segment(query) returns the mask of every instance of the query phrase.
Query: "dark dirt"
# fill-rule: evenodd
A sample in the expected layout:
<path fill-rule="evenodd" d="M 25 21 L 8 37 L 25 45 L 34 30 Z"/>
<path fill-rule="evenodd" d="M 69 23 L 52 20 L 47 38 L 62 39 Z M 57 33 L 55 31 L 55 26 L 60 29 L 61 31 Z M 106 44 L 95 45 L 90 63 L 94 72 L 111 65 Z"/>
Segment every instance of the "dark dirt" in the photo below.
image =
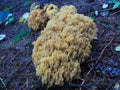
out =
<path fill-rule="evenodd" d="M 71 84 L 66 84 L 62 87 L 56 87 L 50 89 L 53 90 L 73 90 L 77 89 L 86 90 L 113 90 L 114 87 L 116 83 L 120 83 L 120 75 L 118 76 L 112 76 L 108 73 L 109 74 L 103 74 L 101 73 L 103 72 L 98 69 L 96 69 L 97 65 L 101 63 L 102 67 L 110 64 L 108 62 L 110 59 L 117 63 L 115 65 L 111 65 L 120 69 L 120 52 L 116 52 L 115 49 L 116 46 L 120 45 L 120 12 L 116 13 L 116 12 L 120 10 L 120 8 L 113 10 L 110 9 L 108 15 L 103 17 L 100 14 L 97 16 L 94 15 L 94 11 L 97 10 L 101 12 L 106 10 L 102 9 L 102 7 L 103 3 L 109 1 L 107 0 L 3 0 L 1 1 L 0 2 L 0 10 L 4 10 L 2 9 L 9 6 L 12 6 L 12 9 L 10 9 L 10 12 L 13 13 L 15 20 L 14 22 L 6 26 L 0 26 L 0 34 L 6 34 L 7 37 L 2 41 L 0 41 L 0 90 L 46 90 L 47 88 L 41 84 L 40 78 L 36 76 L 35 72 L 35 68 L 32 62 L 32 56 L 31 58 L 33 46 L 31 42 L 35 41 L 40 34 L 40 31 L 36 32 L 32 31 L 31 29 L 30 34 L 31 35 L 26 36 L 19 41 L 20 42 L 13 44 L 13 40 L 18 33 L 26 29 L 30 29 L 27 24 L 20 24 L 18 21 L 21 16 L 26 12 L 29 12 L 30 8 L 30 6 L 33 2 L 37 2 L 41 4 L 48 3 L 53 3 L 59 6 L 60 7 L 64 5 L 71 5 L 69 4 L 75 5 L 78 10 L 78 13 L 80 13 L 88 16 L 91 17 L 95 16 L 95 22 L 98 28 L 98 39 L 92 41 L 92 51 L 90 56 L 86 62 L 81 65 L 82 69 L 81 78 L 72 82 Z M 30 1 L 27 5 L 23 5 L 28 1 Z M 110 4 L 109 8 L 113 7 Z"/>

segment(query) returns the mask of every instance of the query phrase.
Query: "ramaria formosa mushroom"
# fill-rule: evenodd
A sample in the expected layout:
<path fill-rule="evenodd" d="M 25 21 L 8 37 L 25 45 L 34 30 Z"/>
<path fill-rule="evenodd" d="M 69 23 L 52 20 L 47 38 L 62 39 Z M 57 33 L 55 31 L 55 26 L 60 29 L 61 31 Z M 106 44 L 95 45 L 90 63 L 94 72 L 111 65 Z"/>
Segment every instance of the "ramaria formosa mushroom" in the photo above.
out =
<path fill-rule="evenodd" d="M 48 18 L 50 19 L 54 17 L 57 13 L 58 11 L 58 7 L 56 5 L 52 4 L 46 4 L 44 7 L 44 9 Z"/>
<path fill-rule="evenodd" d="M 49 88 L 50 87 L 56 85 L 62 86 L 65 82 L 69 82 L 73 80 L 78 78 L 81 72 L 80 64 L 86 60 L 89 57 L 91 49 L 91 44 L 90 44 L 96 34 L 97 30 L 95 23 L 93 22 L 91 18 L 88 17 L 81 14 L 78 14 L 76 9 L 74 6 L 70 5 L 71 6 L 63 6 L 60 10 L 60 12 L 56 14 L 56 16 L 49 20 L 46 27 L 41 33 L 41 34 L 38 38 L 34 43 L 34 47 L 32 56 L 34 64 L 35 64 L 36 68 L 36 74 L 40 77 L 43 84 L 47 84 Z M 70 13 L 66 13 L 69 12 L 70 9 Z"/>
<path fill-rule="evenodd" d="M 35 31 L 36 31 L 44 27 L 45 26 L 45 22 L 47 18 L 46 14 L 45 14 L 44 10 L 40 9 L 36 9 L 38 10 L 33 10 L 31 11 L 29 16 L 28 19 L 28 26 L 34 30 Z"/>

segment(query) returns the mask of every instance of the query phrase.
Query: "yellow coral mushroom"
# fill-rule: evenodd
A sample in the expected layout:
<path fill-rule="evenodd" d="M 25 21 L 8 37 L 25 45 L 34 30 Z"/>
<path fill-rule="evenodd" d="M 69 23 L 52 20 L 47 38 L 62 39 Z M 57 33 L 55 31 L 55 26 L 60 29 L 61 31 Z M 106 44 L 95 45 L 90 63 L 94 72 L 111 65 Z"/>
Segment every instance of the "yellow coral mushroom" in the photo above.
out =
<path fill-rule="evenodd" d="M 28 18 L 28 26 L 34 30 L 36 31 L 44 27 L 45 26 L 45 22 L 47 18 L 46 14 L 45 14 L 44 10 L 40 9 L 36 9 L 38 10 L 32 10 Z"/>
<path fill-rule="evenodd" d="M 86 60 L 86 58 L 88 58 L 90 54 L 91 45 L 90 43 L 93 39 L 96 34 L 97 30 L 95 23 L 88 17 L 81 14 L 78 14 L 76 9 L 74 6 L 70 5 L 71 6 L 63 6 L 60 10 L 60 12 L 56 14 L 56 16 L 49 20 L 46 27 L 41 33 L 41 34 L 38 38 L 34 43 L 34 47 L 32 56 L 34 64 L 35 64 L 36 68 L 36 74 L 41 77 L 41 80 L 43 84 L 47 84 L 49 88 L 50 87 L 55 85 L 59 85 L 62 86 L 65 82 L 69 82 L 73 80 L 74 79 L 78 78 L 81 72 L 80 64 Z M 66 13 L 68 12 L 69 9 L 70 11 L 70 13 Z"/>
<path fill-rule="evenodd" d="M 44 9 L 49 19 L 50 19 L 55 16 L 58 11 L 58 7 L 56 5 L 52 4 L 46 4 L 44 7 Z"/>
<path fill-rule="evenodd" d="M 68 14 L 73 14 L 77 13 L 77 10 L 73 5 L 67 6 L 66 5 L 64 6 L 60 9 L 60 12 Z"/>

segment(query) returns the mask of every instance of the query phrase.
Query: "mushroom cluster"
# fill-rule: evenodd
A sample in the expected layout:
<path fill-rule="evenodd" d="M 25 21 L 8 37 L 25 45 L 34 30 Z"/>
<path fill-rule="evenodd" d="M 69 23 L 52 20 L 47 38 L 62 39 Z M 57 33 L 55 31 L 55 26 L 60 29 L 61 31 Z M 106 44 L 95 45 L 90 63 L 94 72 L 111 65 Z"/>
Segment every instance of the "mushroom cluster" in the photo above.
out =
<path fill-rule="evenodd" d="M 34 43 L 34 47 L 32 56 L 33 60 L 34 65 L 35 63 L 36 70 L 36 74 L 40 77 L 43 84 L 47 84 L 49 88 L 50 87 L 56 85 L 62 86 L 65 83 L 71 82 L 73 80 L 79 78 L 81 71 L 80 64 L 86 60 L 89 56 L 91 51 L 92 46 L 90 44 L 96 34 L 97 30 L 96 26 L 92 19 L 88 17 L 81 14 L 78 14 L 76 9 L 74 6 L 70 5 L 71 6 L 65 6 L 61 7 L 60 11 L 53 17 L 49 20 L 46 26 L 39 37 L 38 38 Z"/>

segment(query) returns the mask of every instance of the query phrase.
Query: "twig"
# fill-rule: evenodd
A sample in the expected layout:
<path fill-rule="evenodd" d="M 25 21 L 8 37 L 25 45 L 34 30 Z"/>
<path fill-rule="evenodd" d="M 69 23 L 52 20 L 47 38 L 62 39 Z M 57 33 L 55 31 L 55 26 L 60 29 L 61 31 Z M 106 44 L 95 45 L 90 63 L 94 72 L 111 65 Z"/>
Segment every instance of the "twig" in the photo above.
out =
<path fill-rule="evenodd" d="M 107 30 L 105 30 L 97 37 L 102 37 L 103 35 Z"/>
<path fill-rule="evenodd" d="M 5 60 L 6 57 L 4 55 L 0 62 L 1 64 L 3 60 Z"/>
<path fill-rule="evenodd" d="M 87 77 L 92 70 L 93 70 L 94 66 L 88 71 L 88 73 L 86 75 L 84 80 L 83 80 L 81 85 L 83 85 L 85 82 L 87 78 Z M 79 89 L 81 90 L 81 88 Z M 98 60 L 97 59 L 97 61 L 98 61 Z"/>
<path fill-rule="evenodd" d="M 113 11 L 113 9 L 111 8 L 107 9 L 101 10 L 99 11 Z M 120 10 L 116 11 L 118 12 Z M 119 9 L 120 9 L 119 7 L 118 10 Z M 116 13 L 116 12 L 115 11 L 115 13 Z"/>
<path fill-rule="evenodd" d="M 0 80 L 6 89 L 6 86 L 2 78 L 0 76 Z"/>
<path fill-rule="evenodd" d="M 120 10 L 117 11 L 109 15 L 113 15 L 116 14 L 120 12 Z"/>
<path fill-rule="evenodd" d="M 114 36 L 110 41 L 103 49 L 101 52 L 100 57 L 99 55 L 98 59 L 93 66 L 87 73 L 84 80 L 83 80 L 81 85 L 83 85 L 85 82 L 87 78 L 87 77 L 97 64 L 99 61 L 105 50 L 111 43 L 115 38 Z M 82 89 L 81 87 L 80 90 Z"/>
<path fill-rule="evenodd" d="M 18 52 L 14 57 L 10 59 L 10 61 L 14 60 L 16 56 L 20 54 L 20 52 Z"/>
<path fill-rule="evenodd" d="M 103 49 L 101 52 L 99 57 L 97 58 L 100 59 L 103 54 L 105 50 L 112 42 L 115 38 L 114 36 L 109 42 Z"/>
<path fill-rule="evenodd" d="M 97 86 L 109 86 L 109 84 L 86 84 L 74 85 L 75 84 L 69 86 L 76 87 L 84 87 Z"/>
<path fill-rule="evenodd" d="M 99 11 L 109 11 L 113 9 L 111 8 L 107 9 L 101 10 Z"/>
<path fill-rule="evenodd" d="M 101 22 L 106 23 L 110 23 L 120 25 L 120 23 L 114 20 L 108 21 L 110 20 L 106 21 L 108 20 L 98 20 Z"/>

